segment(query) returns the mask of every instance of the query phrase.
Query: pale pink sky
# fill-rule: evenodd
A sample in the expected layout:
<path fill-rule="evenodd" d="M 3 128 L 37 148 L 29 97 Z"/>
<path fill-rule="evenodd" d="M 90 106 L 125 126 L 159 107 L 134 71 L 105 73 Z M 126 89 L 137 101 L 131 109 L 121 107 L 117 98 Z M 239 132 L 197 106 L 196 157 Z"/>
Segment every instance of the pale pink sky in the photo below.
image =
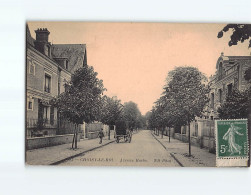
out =
<path fill-rule="evenodd" d="M 229 47 L 228 44 L 230 33 L 225 34 L 221 39 L 217 39 L 217 34 L 226 24 L 193 24 L 163 23 L 110 23 L 76 22 L 29 22 L 28 24 L 32 35 L 35 39 L 35 34 L 34 30 L 38 28 L 47 28 L 51 32 L 49 41 L 55 44 L 86 44 L 88 65 L 93 66 L 98 73 L 98 77 L 104 81 L 104 86 L 109 90 L 105 93 L 110 96 L 116 96 L 124 102 L 132 101 L 138 104 L 140 111 L 144 114 L 152 108 L 154 102 L 159 98 L 163 88 L 168 71 L 172 70 L 175 66 L 188 65 L 198 67 L 200 71 L 209 76 L 215 73 L 216 62 L 222 51 L 226 55 L 250 55 L 251 50 L 247 48 L 249 43 L 245 42 L 236 46 Z"/>

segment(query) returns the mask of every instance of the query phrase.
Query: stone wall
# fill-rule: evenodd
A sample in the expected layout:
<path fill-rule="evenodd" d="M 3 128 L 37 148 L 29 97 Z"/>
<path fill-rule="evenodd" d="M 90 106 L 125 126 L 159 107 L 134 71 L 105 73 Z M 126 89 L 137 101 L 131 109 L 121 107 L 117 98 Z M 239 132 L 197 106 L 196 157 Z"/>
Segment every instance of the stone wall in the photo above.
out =
<path fill-rule="evenodd" d="M 56 131 L 58 130 L 55 129 L 44 129 L 40 131 L 43 135 L 49 136 L 52 137 L 50 136 L 55 136 L 56 135 Z M 27 129 L 27 135 L 25 135 L 29 138 L 33 137 L 32 136 L 32 133 L 33 129 Z"/>
<path fill-rule="evenodd" d="M 100 122 L 93 122 L 95 123 L 85 124 L 85 136 L 86 134 L 85 138 L 92 139 L 96 138 L 98 137 L 98 133 L 102 127 L 104 135 L 106 136 L 108 135 L 109 127 L 108 125 L 105 125 Z"/>
<path fill-rule="evenodd" d="M 40 148 L 54 146 L 54 145 L 58 145 L 62 144 L 71 143 L 73 139 L 73 134 L 68 134 L 64 135 L 58 135 L 49 137 L 45 137 L 27 138 L 27 148 L 25 149 L 30 150 Z M 80 141 L 81 134 L 79 134 L 77 140 Z"/>

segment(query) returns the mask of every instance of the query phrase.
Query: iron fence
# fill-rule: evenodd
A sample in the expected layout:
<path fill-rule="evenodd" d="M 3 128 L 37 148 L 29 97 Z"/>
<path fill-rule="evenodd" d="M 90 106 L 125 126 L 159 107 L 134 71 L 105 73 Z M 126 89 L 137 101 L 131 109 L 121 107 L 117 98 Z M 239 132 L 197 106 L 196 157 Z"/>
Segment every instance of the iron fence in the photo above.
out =
<path fill-rule="evenodd" d="M 57 128 L 57 122 L 58 124 L 57 120 L 41 119 L 32 119 L 28 118 L 26 122 L 27 129 L 28 128 L 37 129 L 52 128 Z"/>

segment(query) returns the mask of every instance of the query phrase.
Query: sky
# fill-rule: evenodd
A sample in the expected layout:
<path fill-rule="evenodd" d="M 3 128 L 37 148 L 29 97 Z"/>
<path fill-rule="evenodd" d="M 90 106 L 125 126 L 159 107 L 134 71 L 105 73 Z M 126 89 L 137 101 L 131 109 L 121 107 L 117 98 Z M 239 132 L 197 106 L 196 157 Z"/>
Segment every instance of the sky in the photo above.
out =
<path fill-rule="evenodd" d="M 133 101 L 137 104 L 142 114 L 150 111 L 154 103 L 160 96 L 162 92 L 168 72 L 179 66 L 193 66 L 197 68 L 208 77 L 216 72 L 216 62 L 223 51 L 225 56 L 250 55 L 251 51 L 248 47 L 248 41 L 229 48 L 228 43 L 231 33 L 229 32 L 224 34 L 223 38 L 218 39 L 217 34 L 227 24 L 205 24 L 173 23 L 114 23 L 102 22 L 98 23 L 92 22 L 28 22 L 32 37 L 35 38 L 35 34 L 34 30 L 38 28 L 46 28 L 50 31 L 49 40 L 52 44 L 86 44 L 87 48 L 87 59 L 88 65 L 93 66 L 95 71 L 98 72 L 98 78 L 103 80 L 107 95 L 111 97 L 116 96 L 123 102 Z"/>

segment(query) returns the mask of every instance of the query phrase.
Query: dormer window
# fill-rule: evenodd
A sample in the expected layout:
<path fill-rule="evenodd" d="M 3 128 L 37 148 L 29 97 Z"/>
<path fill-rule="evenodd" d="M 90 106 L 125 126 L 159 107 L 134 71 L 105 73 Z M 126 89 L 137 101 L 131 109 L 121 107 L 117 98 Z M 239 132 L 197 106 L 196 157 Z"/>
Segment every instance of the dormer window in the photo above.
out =
<path fill-rule="evenodd" d="M 45 45 L 45 49 L 44 54 L 49 57 L 50 57 L 50 46 L 49 45 Z"/>
<path fill-rule="evenodd" d="M 48 51 L 48 55 L 46 56 L 51 57 L 51 53 L 50 49 L 51 49 L 49 45 L 47 45 Z"/>

